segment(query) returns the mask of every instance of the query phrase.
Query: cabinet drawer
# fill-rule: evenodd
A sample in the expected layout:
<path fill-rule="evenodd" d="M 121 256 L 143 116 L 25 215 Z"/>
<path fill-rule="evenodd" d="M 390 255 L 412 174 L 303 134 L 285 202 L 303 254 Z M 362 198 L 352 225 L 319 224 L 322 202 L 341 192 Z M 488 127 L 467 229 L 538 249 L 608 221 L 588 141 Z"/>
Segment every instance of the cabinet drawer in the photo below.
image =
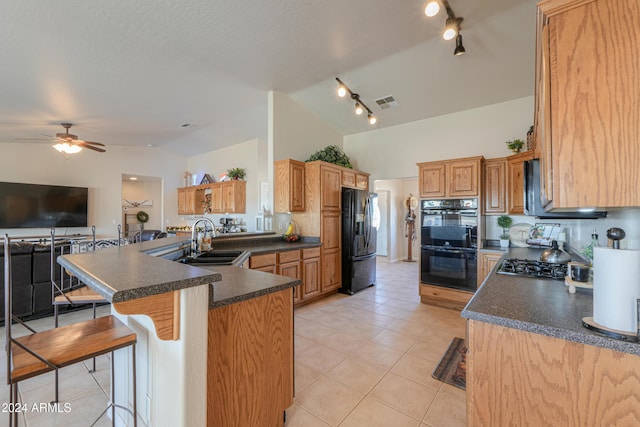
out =
<path fill-rule="evenodd" d="M 251 269 L 274 265 L 276 264 L 276 253 L 270 253 L 252 256 L 250 258 L 250 267 Z"/>
<path fill-rule="evenodd" d="M 279 252 L 278 255 L 278 263 L 280 264 L 297 261 L 300 259 L 300 250 L 292 250 L 294 251 Z"/>
<path fill-rule="evenodd" d="M 315 248 L 311 248 L 303 249 L 302 251 L 303 257 L 302 255 L 303 259 L 315 258 L 320 256 L 320 247 L 313 247 Z"/>

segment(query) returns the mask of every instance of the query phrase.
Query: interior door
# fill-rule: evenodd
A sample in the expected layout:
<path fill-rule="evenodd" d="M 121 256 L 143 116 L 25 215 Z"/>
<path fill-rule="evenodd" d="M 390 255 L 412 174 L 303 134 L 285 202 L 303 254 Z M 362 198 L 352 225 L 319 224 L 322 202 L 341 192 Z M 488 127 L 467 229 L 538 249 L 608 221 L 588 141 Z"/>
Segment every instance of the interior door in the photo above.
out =
<path fill-rule="evenodd" d="M 389 201 L 389 190 L 377 190 L 378 198 L 378 208 L 379 216 L 377 234 L 377 255 L 388 256 L 389 226 L 389 208 L 390 210 Z"/>

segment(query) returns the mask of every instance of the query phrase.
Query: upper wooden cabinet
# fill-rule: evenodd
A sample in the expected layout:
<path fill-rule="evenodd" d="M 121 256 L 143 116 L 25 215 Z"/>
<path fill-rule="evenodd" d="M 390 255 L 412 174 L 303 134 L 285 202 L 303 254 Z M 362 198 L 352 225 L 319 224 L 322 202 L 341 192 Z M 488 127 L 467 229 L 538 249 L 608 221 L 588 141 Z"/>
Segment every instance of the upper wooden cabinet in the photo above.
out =
<path fill-rule="evenodd" d="M 203 204 L 204 200 L 204 189 L 199 186 L 178 188 L 178 215 L 191 215 L 205 212 Z"/>
<path fill-rule="evenodd" d="M 419 183 L 420 197 L 427 198 L 455 198 L 479 196 L 479 184 L 481 180 L 481 171 L 483 156 L 443 161 L 418 163 L 419 171 Z"/>
<path fill-rule="evenodd" d="M 524 214 L 525 203 L 524 184 L 524 162 L 530 160 L 534 157 L 534 153 L 531 151 L 526 152 L 507 157 L 508 165 L 507 184 L 508 192 L 508 214 Z"/>
<path fill-rule="evenodd" d="M 288 159 L 274 162 L 274 174 L 275 178 L 274 183 L 275 192 L 274 199 L 274 208 L 275 212 L 305 212 L 305 162 Z"/>
<path fill-rule="evenodd" d="M 507 214 L 507 162 L 506 158 L 498 158 L 496 159 L 489 159 L 485 160 L 483 168 L 483 179 L 484 213 L 489 215 L 496 214 Z"/>
<path fill-rule="evenodd" d="M 369 176 L 371 175 L 364 173 L 360 172 L 356 172 L 356 188 L 361 189 L 368 190 L 369 186 Z"/>
<path fill-rule="evenodd" d="M 342 186 L 345 187 L 355 188 L 356 186 L 356 172 L 352 170 L 342 170 L 341 174 L 342 176 Z"/>
<path fill-rule="evenodd" d="M 203 214 L 205 209 L 205 200 L 210 199 L 210 213 L 246 213 L 246 181 L 238 180 L 232 180 L 230 181 L 220 182 L 188 187 L 178 188 L 178 214 L 185 215 Z"/>
<path fill-rule="evenodd" d="M 337 168 L 327 165 L 321 165 L 321 210 L 341 210 L 341 199 L 342 197 L 341 192 L 342 182 L 341 171 Z"/>
<path fill-rule="evenodd" d="M 640 177 L 640 145 L 638 141 L 640 133 L 640 62 L 637 33 L 640 26 L 640 11 L 637 0 L 566 0 L 543 0 L 538 5 L 537 58 L 535 138 L 540 149 L 543 192 L 550 208 L 607 207 L 640 206 L 640 192 L 637 187 Z"/>

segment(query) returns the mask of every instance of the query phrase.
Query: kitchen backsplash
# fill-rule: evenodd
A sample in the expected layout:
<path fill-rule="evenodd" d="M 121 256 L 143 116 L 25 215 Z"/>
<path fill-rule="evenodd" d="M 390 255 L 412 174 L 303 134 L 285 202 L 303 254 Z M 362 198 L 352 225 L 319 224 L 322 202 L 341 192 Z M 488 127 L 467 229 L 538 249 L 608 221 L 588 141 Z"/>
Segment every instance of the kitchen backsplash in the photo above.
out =
<path fill-rule="evenodd" d="M 621 208 L 619 209 L 609 209 L 607 218 L 590 220 L 543 220 L 528 216 L 520 215 L 511 215 L 514 225 L 524 223 L 532 225 L 538 223 L 558 223 L 563 226 L 567 237 L 567 242 L 570 246 L 579 251 L 589 244 L 594 228 L 599 236 L 599 242 L 601 246 L 607 245 L 608 241 L 606 236 L 606 232 L 609 228 L 616 227 L 622 228 L 626 234 L 625 239 L 621 241 L 621 248 L 634 249 L 640 249 L 640 208 Z M 497 216 L 485 216 L 485 239 L 498 239 L 502 230 L 496 223 Z"/>

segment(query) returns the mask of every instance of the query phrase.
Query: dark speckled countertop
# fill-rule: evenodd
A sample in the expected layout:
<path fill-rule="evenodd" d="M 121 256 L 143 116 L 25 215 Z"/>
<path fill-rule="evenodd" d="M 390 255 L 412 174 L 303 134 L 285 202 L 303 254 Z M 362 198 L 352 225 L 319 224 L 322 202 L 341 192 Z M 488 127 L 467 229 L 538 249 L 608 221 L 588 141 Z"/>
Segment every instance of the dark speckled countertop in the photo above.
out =
<path fill-rule="evenodd" d="M 298 285 L 300 280 L 232 266 L 195 267 L 173 261 L 186 253 L 189 243 L 189 237 L 170 237 L 152 241 L 105 249 L 94 252 L 64 255 L 58 258 L 58 262 L 82 281 L 101 294 L 110 302 L 119 302 L 205 284 L 211 284 L 210 301 L 210 308 L 219 307 Z M 279 237 L 231 240 L 213 240 L 213 249 L 241 249 L 252 254 L 308 248 L 321 246 L 318 238 L 303 238 L 300 242 L 290 243 L 285 242 Z"/>
<path fill-rule="evenodd" d="M 633 354 L 640 355 L 640 344 L 621 341 L 609 338 L 582 327 L 582 318 L 593 316 L 593 290 L 578 288 L 576 294 L 570 294 L 563 281 L 498 274 L 494 270 L 475 294 L 460 315 L 465 318 L 581 343 Z M 510 248 L 504 257 L 526 259 L 537 259 L 543 249 L 521 248 Z"/>

